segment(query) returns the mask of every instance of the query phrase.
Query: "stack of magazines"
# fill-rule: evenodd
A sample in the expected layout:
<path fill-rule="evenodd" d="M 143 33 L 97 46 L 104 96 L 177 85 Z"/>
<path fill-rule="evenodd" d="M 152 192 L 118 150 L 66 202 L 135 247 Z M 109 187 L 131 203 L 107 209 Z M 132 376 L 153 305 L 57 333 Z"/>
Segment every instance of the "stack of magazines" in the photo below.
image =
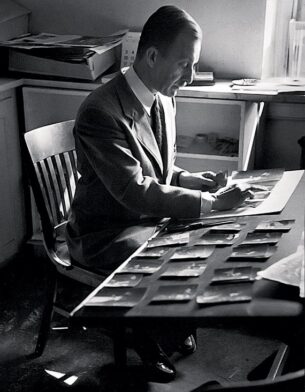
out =
<path fill-rule="evenodd" d="M 0 46 L 9 48 L 9 70 L 23 73 L 56 76 L 91 80 L 95 80 L 115 63 L 115 47 L 121 44 L 122 39 L 128 30 L 124 30 L 107 36 L 97 37 L 73 35 L 59 35 L 50 33 L 28 34 L 6 41 L 0 42 Z"/>

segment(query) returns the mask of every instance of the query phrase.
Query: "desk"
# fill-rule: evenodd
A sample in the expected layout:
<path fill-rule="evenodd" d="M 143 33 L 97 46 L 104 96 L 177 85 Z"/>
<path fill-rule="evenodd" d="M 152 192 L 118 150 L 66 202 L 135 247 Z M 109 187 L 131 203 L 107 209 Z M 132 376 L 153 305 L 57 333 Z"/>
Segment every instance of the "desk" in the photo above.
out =
<path fill-rule="evenodd" d="M 130 309 L 85 306 L 87 302 L 106 285 L 105 281 L 97 288 L 77 307 L 71 313 L 72 322 L 78 322 L 93 326 L 106 326 L 114 329 L 122 342 L 124 328 L 128 326 L 141 325 L 148 326 L 152 323 L 164 323 L 164 325 L 175 325 L 180 323 L 187 323 L 195 327 L 206 326 L 208 322 L 223 321 L 228 322 L 257 323 L 281 319 L 282 324 L 285 318 L 288 323 L 293 322 L 302 325 L 303 302 L 298 299 L 298 289 L 288 289 L 289 297 L 286 296 L 285 289 L 283 295 L 273 293 L 276 283 L 265 281 L 254 281 L 253 286 L 253 298 L 250 302 L 207 306 L 202 307 L 197 305 L 195 299 L 184 303 L 158 304 L 150 304 L 151 299 L 159 285 L 164 283 L 159 277 L 165 266 L 161 270 L 143 278 L 139 287 L 146 287 L 147 291 L 144 297 L 137 305 Z M 247 262 L 246 264 L 264 268 L 293 253 L 299 244 L 304 226 L 304 199 L 305 177 L 303 173 L 302 179 L 283 210 L 280 214 L 241 217 L 236 220 L 245 224 L 239 243 L 244 239 L 248 232 L 252 231 L 258 223 L 264 220 L 295 219 L 295 222 L 289 232 L 283 234 L 278 244 L 276 252 L 266 261 Z M 241 262 L 227 261 L 232 249 L 228 247 L 216 248 L 208 263 L 208 267 L 199 278 L 190 278 L 188 283 L 198 283 L 198 292 L 204 290 L 209 284 L 215 269 L 224 266 L 240 266 Z M 205 230 L 200 228 L 199 234 Z M 172 280 L 171 284 L 178 283 Z"/>

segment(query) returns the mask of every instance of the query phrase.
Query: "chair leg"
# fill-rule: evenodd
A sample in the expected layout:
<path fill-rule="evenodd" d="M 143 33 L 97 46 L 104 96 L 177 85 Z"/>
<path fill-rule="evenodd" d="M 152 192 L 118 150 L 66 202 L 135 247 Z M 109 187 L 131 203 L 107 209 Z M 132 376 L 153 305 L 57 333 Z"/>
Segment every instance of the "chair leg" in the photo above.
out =
<path fill-rule="evenodd" d="M 42 355 L 48 339 L 50 332 L 51 325 L 51 321 L 53 316 L 54 308 L 54 304 L 56 299 L 57 291 L 57 274 L 54 268 L 49 271 L 48 277 L 48 282 L 46 296 L 46 303 L 43 310 L 41 322 L 37 340 L 35 349 L 34 353 L 28 355 L 28 358 L 34 358 L 38 357 Z"/>
<path fill-rule="evenodd" d="M 274 360 L 270 370 L 269 369 L 268 378 L 273 380 L 278 376 L 282 374 L 289 352 L 289 347 L 286 343 L 281 343 Z"/>
<path fill-rule="evenodd" d="M 247 377 L 249 381 L 254 381 L 264 379 L 270 379 L 274 380 L 277 377 L 281 375 L 287 359 L 289 352 L 289 347 L 286 343 L 281 343 L 278 349 L 250 372 Z"/>

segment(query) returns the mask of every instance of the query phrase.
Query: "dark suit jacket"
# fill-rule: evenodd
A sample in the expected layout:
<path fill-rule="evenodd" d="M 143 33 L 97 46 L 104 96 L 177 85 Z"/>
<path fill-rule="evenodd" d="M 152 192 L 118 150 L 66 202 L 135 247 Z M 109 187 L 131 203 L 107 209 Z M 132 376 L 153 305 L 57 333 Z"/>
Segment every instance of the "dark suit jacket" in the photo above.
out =
<path fill-rule="evenodd" d="M 192 218 L 199 217 L 201 191 L 189 190 L 176 186 L 177 173 L 182 170 L 174 167 L 175 155 L 175 111 L 172 98 L 161 96 L 165 117 L 165 152 L 162 160 L 148 117 L 143 107 L 130 88 L 124 76 L 121 74 L 105 85 L 98 88 L 88 96 L 79 109 L 74 128 L 79 172 L 81 176 L 77 185 L 74 199 L 71 210 L 71 217 L 67 226 L 67 240 L 72 258 L 79 262 L 91 265 L 113 266 L 113 239 L 120 243 L 123 236 L 124 247 L 129 240 L 128 248 L 137 246 L 151 235 L 157 219 L 166 217 L 183 218 Z M 127 256 L 116 243 L 121 258 Z M 111 251 L 105 254 L 105 249 Z"/>

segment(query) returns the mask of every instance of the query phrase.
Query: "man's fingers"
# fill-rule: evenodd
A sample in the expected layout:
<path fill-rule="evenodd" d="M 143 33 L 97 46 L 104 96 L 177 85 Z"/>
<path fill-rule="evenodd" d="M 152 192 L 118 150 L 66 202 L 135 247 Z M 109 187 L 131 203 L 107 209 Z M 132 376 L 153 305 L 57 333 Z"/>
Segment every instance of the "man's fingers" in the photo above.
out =
<path fill-rule="evenodd" d="M 253 199 L 255 195 L 254 192 L 252 192 L 249 188 L 248 190 L 242 191 L 242 195 L 244 198 L 244 200 L 249 199 Z"/>
<path fill-rule="evenodd" d="M 202 174 L 203 178 L 208 178 L 214 180 L 216 178 L 216 174 L 215 173 L 211 171 L 206 171 L 208 172 L 203 172 Z"/>
<path fill-rule="evenodd" d="M 202 182 L 203 186 L 211 188 L 216 186 L 217 185 L 215 181 L 211 178 L 202 177 Z"/>

